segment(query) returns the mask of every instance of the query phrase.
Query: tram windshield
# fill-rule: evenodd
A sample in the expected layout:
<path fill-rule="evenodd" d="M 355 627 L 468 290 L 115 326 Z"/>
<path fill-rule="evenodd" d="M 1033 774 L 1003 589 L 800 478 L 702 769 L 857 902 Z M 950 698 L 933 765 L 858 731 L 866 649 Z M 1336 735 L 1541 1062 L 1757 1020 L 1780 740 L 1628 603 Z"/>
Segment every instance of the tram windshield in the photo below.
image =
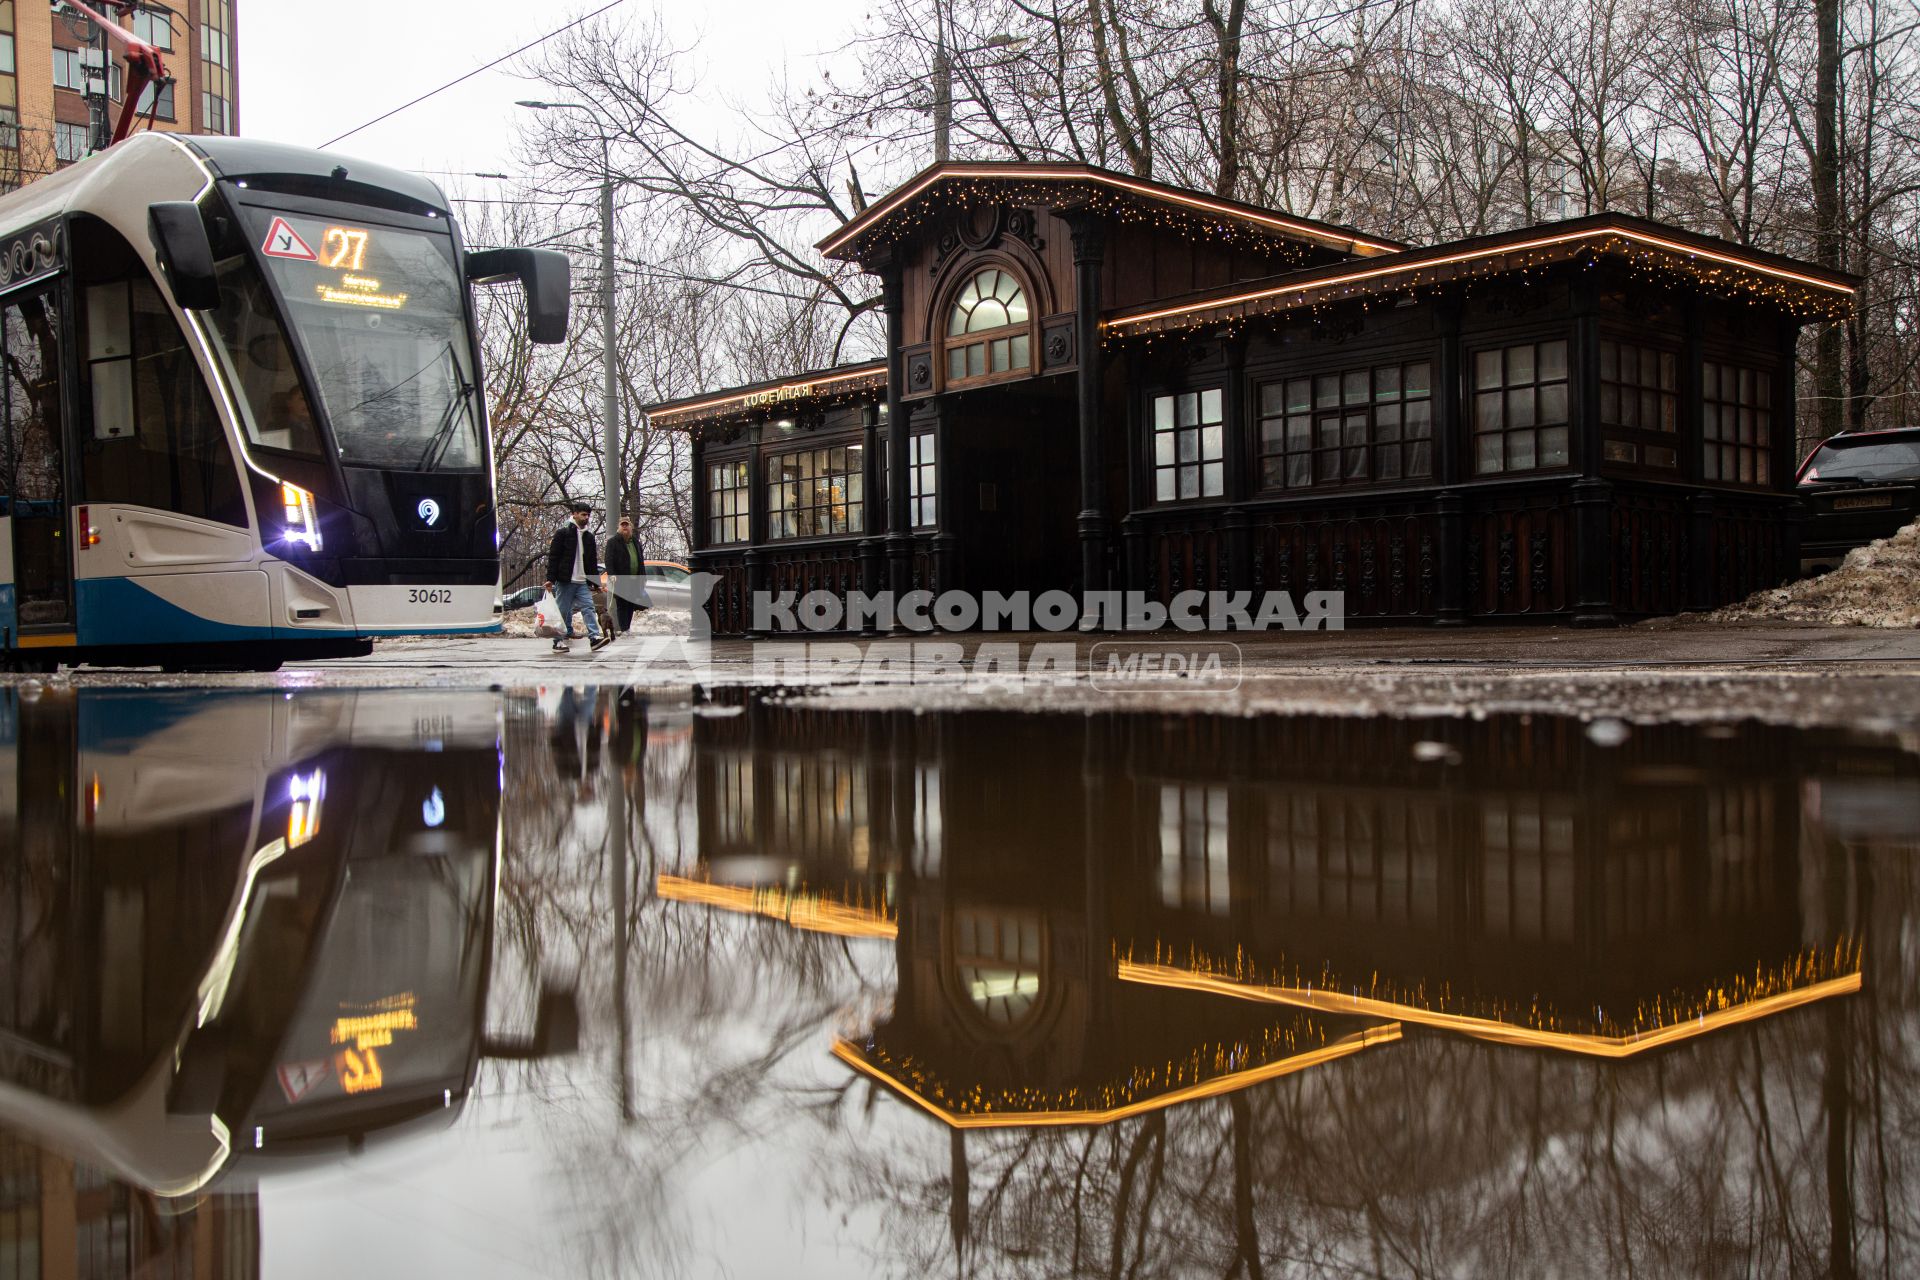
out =
<path fill-rule="evenodd" d="M 490 850 L 477 848 L 443 855 L 413 854 L 351 861 L 338 908 L 308 968 L 307 989 L 248 1115 L 251 1124 L 285 1120 L 291 1113 L 354 1097 L 388 1097 L 459 1084 L 480 1032 L 478 1017 L 486 959 Z"/>
<path fill-rule="evenodd" d="M 464 290 L 455 266 L 451 235 L 247 206 L 242 209 L 249 233 L 282 298 L 294 341 L 305 357 L 328 426 L 343 463 L 417 471 L 478 470 L 486 464 L 465 315 Z M 295 422 L 295 436 L 307 428 Z"/>

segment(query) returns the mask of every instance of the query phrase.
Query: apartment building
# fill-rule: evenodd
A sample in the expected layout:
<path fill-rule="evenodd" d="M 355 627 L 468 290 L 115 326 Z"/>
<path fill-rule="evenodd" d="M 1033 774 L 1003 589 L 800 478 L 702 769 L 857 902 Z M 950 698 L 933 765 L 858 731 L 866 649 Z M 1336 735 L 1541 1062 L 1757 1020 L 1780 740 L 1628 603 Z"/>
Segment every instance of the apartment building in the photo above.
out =
<path fill-rule="evenodd" d="M 0 0 L 0 190 L 11 189 L 82 158 L 102 143 L 123 106 L 127 69 L 124 56 L 85 15 L 69 4 L 22 0 Z M 172 81 L 143 91 L 140 103 L 143 117 L 151 110 L 153 128 L 169 132 L 237 133 L 237 0 L 143 0 L 127 12 L 111 11 L 107 0 L 92 5 L 161 50 Z"/>

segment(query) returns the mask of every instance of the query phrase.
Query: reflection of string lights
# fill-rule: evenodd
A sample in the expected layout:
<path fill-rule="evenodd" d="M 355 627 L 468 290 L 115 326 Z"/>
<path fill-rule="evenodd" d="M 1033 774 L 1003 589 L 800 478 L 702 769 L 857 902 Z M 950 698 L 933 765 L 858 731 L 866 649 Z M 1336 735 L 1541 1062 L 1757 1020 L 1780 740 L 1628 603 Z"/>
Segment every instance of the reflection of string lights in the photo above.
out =
<path fill-rule="evenodd" d="M 726 885 L 663 874 L 656 878 L 656 891 L 662 899 L 707 906 L 779 920 L 797 929 L 846 937 L 893 938 L 898 935 L 898 923 L 883 906 L 838 901 L 807 889 L 789 890 L 782 887 Z"/>
<path fill-rule="evenodd" d="M 1128 954 L 1118 958 L 1117 975 L 1121 981 L 1202 992 L 1334 1013 L 1391 1018 L 1496 1042 L 1619 1058 L 1861 989 L 1860 944 L 1845 939 L 1828 950 L 1809 950 L 1780 965 L 1726 981 L 1701 995 L 1667 994 L 1639 1004 L 1628 1019 L 1617 1020 L 1600 1010 L 1585 1024 L 1534 1002 L 1525 1005 L 1463 999 L 1448 986 L 1407 989 L 1373 974 L 1364 990 L 1324 970 L 1316 982 L 1255 966 L 1242 951 L 1230 962 L 1218 962 L 1194 950 L 1180 964 L 1173 953 L 1156 945 L 1153 961 L 1137 962 Z"/>
<path fill-rule="evenodd" d="M 1196 1100 L 1237 1091 L 1399 1039 L 1402 1031 L 1397 1022 L 1375 1026 L 1327 1043 L 1318 1024 L 1303 1023 L 1301 1028 L 1270 1029 L 1257 1044 L 1214 1044 L 1158 1068 L 1140 1068 L 1124 1081 L 1085 1090 L 1071 1088 L 1052 1095 L 1035 1089 L 949 1091 L 942 1079 L 910 1056 L 895 1058 L 877 1046 L 861 1047 L 846 1039 L 837 1040 L 831 1050 L 838 1059 L 887 1086 L 955 1129 L 1046 1126 L 1095 1126 Z M 1240 1065 L 1278 1050 L 1282 1056 L 1252 1067 Z"/>

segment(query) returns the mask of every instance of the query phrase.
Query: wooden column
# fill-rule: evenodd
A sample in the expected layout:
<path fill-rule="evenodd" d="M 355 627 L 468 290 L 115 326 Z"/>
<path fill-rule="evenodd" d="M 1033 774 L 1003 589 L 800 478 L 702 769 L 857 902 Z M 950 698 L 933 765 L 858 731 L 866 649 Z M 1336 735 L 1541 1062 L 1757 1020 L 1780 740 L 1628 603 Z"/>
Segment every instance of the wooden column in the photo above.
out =
<path fill-rule="evenodd" d="M 1613 605 L 1613 485 L 1600 477 L 1604 451 L 1599 415 L 1599 353 L 1598 284 L 1593 272 L 1585 272 L 1574 283 L 1574 310 L 1570 370 L 1573 379 L 1574 450 L 1582 477 L 1572 487 L 1573 623 L 1577 626 L 1614 626 L 1617 622 Z"/>
<path fill-rule="evenodd" d="M 923 405 L 923 409 L 932 419 L 935 472 L 935 522 L 932 540 L 933 579 L 927 586 L 937 594 L 953 588 L 957 579 L 957 549 L 965 518 L 960 504 L 946 501 L 950 478 L 955 475 L 954 402 L 951 396 L 941 395 Z"/>
<path fill-rule="evenodd" d="M 911 589 L 912 565 L 912 543 L 909 507 L 908 464 L 910 424 L 908 413 L 900 398 L 905 376 L 902 348 L 904 337 L 903 264 L 895 257 L 891 257 L 879 265 L 887 333 L 887 533 L 888 585 L 898 609 L 901 600 Z"/>
<path fill-rule="evenodd" d="M 881 590 L 886 510 L 885 486 L 881 455 L 884 439 L 880 426 L 882 415 L 878 405 L 869 405 L 862 410 L 863 470 L 863 536 L 859 544 L 861 591 L 870 597 Z M 877 630 L 869 620 L 861 634 L 874 635 Z"/>
<path fill-rule="evenodd" d="M 1583 476 L 1596 478 L 1600 477 L 1604 453 L 1603 433 L 1599 419 L 1599 352 L 1598 283 L 1592 270 L 1578 275 L 1572 287 L 1573 323 L 1570 346 L 1571 403 L 1574 438 L 1572 442 L 1574 457 Z"/>
<path fill-rule="evenodd" d="M 1077 521 L 1081 549 L 1082 593 L 1105 590 L 1107 527 L 1101 447 L 1102 437 L 1103 359 L 1098 324 L 1107 229 L 1104 220 L 1089 210 L 1081 209 L 1068 214 L 1075 270 L 1075 345 L 1078 358 L 1076 380 L 1081 506 Z"/>
<path fill-rule="evenodd" d="M 754 599 L 768 589 L 768 553 L 764 548 L 768 525 L 768 489 L 763 446 L 764 423 L 754 423 L 746 429 L 750 447 L 748 458 L 748 543 L 743 558 L 747 582 L 743 631 L 750 638 L 763 634 L 754 627 Z"/>
<path fill-rule="evenodd" d="M 1224 472 L 1226 495 L 1232 504 L 1221 516 L 1226 559 L 1226 581 L 1209 584 L 1233 591 L 1251 591 L 1253 584 L 1252 548 L 1253 535 L 1251 518 L 1243 505 L 1253 492 L 1254 482 L 1251 476 L 1255 412 L 1250 400 L 1246 376 L 1247 339 L 1244 331 L 1228 336 L 1223 343 L 1226 365 L 1223 399 Z M 1259 602 L 1254 601 L 1252 607 L 1257 610 Z"/>
<path fill-rule="evenodd" d="M 1770 442 L 1772 457 L 1771 487 L 1777 492 L 1796 496 L 1799 459 L 1797 432 L 1797 403 L 1795 379 L 1799 325 L 1796 320 L 1784 319 L 1779 322 L 1778 353 L 1775 359 L 1771 394 L 1772 436 Z M 1777 583 L 1799 578 L 1803 527 L 1808 514 L 1806 505 L 1795 496 L 1784 512 L 1777 544 L 1781 559 L 1773 576 Z"/>
<path fill-rule="evenodd" d="M 1572 537 L 1574 589 L 1574 626 L 1613 626 L 1617 624 L 1612 599 L 1611 519 L 1613 504 L 1613 486 L 1607 481 L 1594 478 L 1583 478 L 1572 485 Z"/>
<path fill-rule="evenodd" d="M 1687 500 L 1687 538 L 1688 560 L 1685 579 L 1687 586 L 1686 609 L 1696 612 L 1710 610 L 1720 604 L 1714 579 L 1714 544 L 1716 517 L 1716 498 L 1712 492 L 1693 493 Z"/>
<path fill-rule="evenodd" d="M 1466 599 L 1466 543 L 1467 505 L 1464 495 L 1455 487 L 1460 482 L 1468 440 L 1462 417 L 1462 305 L 1456 296 L 1441 301 L 1433 310 L 1438 332 L 1439 357 L 1432 386 L 1432 455 L 1435 480 L 1444 487 L 1433 500 L 1437 527 L 1437 572 L 1434 590 L 1435 626 L 1460 626 L 1475 603 Z"/>

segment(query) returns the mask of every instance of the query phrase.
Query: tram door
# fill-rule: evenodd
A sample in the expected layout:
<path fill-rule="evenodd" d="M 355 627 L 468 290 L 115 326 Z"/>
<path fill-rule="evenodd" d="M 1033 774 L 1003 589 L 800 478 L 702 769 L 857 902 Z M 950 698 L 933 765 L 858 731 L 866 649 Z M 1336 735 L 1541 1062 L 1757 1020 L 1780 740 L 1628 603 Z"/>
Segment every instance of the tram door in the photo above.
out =
<path fill-rule="evenodd" d="M 10 505 L 17 627 L 24 637 L 39 631 L 71 631 L 74 621 L 71 548 L 68 527 L 60 386 L 60 317 L 56 291 L 50 287 L 8 299 L 0 310 L 0 342 L 4 343 L 4 378 L 0 378 L 0 390 L 4 395 L 4 494 Z"/>

